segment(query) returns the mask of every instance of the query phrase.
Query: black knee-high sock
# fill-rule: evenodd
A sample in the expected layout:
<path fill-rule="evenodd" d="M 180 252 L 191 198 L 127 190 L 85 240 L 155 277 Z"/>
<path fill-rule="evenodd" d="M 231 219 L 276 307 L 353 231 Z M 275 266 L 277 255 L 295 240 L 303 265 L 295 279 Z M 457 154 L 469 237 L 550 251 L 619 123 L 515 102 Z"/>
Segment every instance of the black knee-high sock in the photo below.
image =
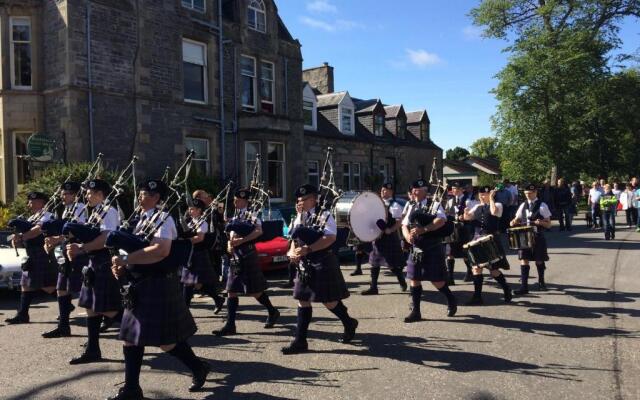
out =
<path fill-rule="evenodd" d="M 466 256 L 463 260 L 466 266 L 467 272 L 468 275 L 472 275 L 472 266 L 470 262 Z"/>
<path fill-rule="evenodd" d="M 308 328 L 312 319 L 312 315 L 313 307 L 298 307 L 297 312 L 297 316 L 296 341 L 302 342 L 306 341 L 308 332 Z"/>
<path fill-rule="evenodd" d="M 33 291 L 24 291 L 22 292 L 21 293 L 20 300 L 20 304 L 18 312 L 18 314 L 25 316 L 28 316 L 31 303 L 37 292 Z"/>
<path fill-rule="evenodd" d="M 473 275 L 474 293 L 474 297 L 481 297 L 482 293 L 483 283 L 483 276 L 484 275 L 481 274 L 477 275 Z"/>
<path fill-rule="evenodd" d="M 447 299 L 448 304 L 451 305 L 456 304 L 456 299 L 452 292 L 451 291 L 448 285 L 445 284 L 444 286 L 438 289 L 442 294 L 444 294 Z"/>
<path fill-rule="evenodd" d="M 229 325 L 235 325 L 237 309 L 238 309 L 239 302 L 239 298 L 237 297 L 228 297 L 227 302 L 227 319 L 226 324 Z"/>
<path fill-rule="evenodd" d="M 521 287 L 524 289 L 528 289 L 528 281 L 530 269 L 530 265 L 521 265 Z"/>
<path fill-rule="evenodd" d="M 454 269 L 455 263 L 455 259 L 449 258 L 446 260 L 449 277 L 452 278 L 453 278 Z"/>
<path fill-rule="evenodd" d="M 398 267 L 400 268 L 396 268 L 392 269 L 392 270 L 396 277 L 398 281 L 401 285 L 406 285 L 406 282 L 402 267 Z"/>
<path fill-rule="evenodd" d="M 71 305 L 72 307 L 71 301 L 72 297 L 69 293 L 69 295 L 61 296 L 57 298 L 59 310 L 59 315 L 58 328 L 69 328 L 69 317 L 71 310 Z"/>
<path fill-rule="evenodd" d="M 102 321 L 102 315 L 97 315 L 95 316 L 87 317 L 87 322 L 88 340 L 86 350 L 89 353 L 93 353 L 100 352 L 99 341 L 100 330 L 100 326 Z"/>
<path fill-rule="evenodd" d="M 507 291 L 510 289 L 506 281 L 504 274 L 503 275 L 501 271 L 500 274 L 494 278 L 500 285 L 503 290 L 503 291 Z"/>
<path fill-rule="evenodd" d="M 223 301 L 223 299 L 218 293 L 215 285 L 204 285 L 202 288 L 203 293 L 212 298 L 216 304 L 221 301 Z"/>
<path fill-rule="evenodd" d="M 191 307 L 190 306 L 194 293 L 194 286 L 189 286 L 185 285 L 184 287 L 183 285 L 183 296 L 187 307 Z"/>
<path fill-rule="evenodd" d="M 125 388 L 134 390 L 140 388 L 139 379 L 144 353 L 144 346 L 123 346 L 123 350 L 125 366 Z"/>
<path fill-rule="evenodd" d="M 540 263 L 542 264 L 536 264 L 537 269 L 538 273 L 538 279 L 539 283 L 544 284 L 545 284 L 545 273 L 546 267 L 545 263 Z"/>
<path fill-rule="evenodd" d="M 423 289 L 422 286 L 412 286 L 410 289 L 413 307 L 413 311 L 417 313 L 420 313 L 420 305 L 422 293 Z"/>
<path fill-rule="evenodd" d="M 346 326 L 350 323 L 352 318 L 349 316 L 347 307 L 344 305 L 342 301 L 339 301 L 337 305 L 332 309 L 330 311 L 340 319 L 344 326 Z"/>
<path fill-rule="evenodd" d="M 181 342 L 176 344 L 176 345 L 172 350 L 168 351 L 168 353 L 180 360 L 184 364 L 193 372 L 201 371 L 199 370 L 203 367 L 203 363 L 194 353 L 191 347 L 185 342 Z"/>
<path fill-rule="evenodd" d="M 297 269 L 295 264 L 293 263 L 289 263 L 288 270 L 288 279 L 289 283 L 293 283 L 294 280 L 296 275 Z"/>
<path fill-rule="evenodd" d="M 356 270 L 361 270 L 361 266 L 363 262 L 365 255 L 365 253 L 363 252 L 357 252 L 356 255 Z"/>
<path fill-rule="evenodd" d="M 257 299 L 258 302 L 265 307 L 266 307 L 269 313 L 274 313 L 275 309 L 271 302 L 269 297 L 266 292 L 263 292 Z"/>
<path fill-rule="evenodd" d="M 380 268 L 379 266 L 375 267 L 372 266 L 371 269 L 371 288 L 376 288 L 377 290 L 377 286 L 380 272 Z"/>

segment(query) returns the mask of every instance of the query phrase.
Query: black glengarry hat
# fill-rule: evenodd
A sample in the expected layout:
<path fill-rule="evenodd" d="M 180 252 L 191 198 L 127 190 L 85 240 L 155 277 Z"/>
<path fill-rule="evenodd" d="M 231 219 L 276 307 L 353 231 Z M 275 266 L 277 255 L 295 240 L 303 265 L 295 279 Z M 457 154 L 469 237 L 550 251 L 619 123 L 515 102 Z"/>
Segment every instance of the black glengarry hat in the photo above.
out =
<path fill-rule="evenodd" d="M 295 192 L 295 197 L 297 198 L 305 196 L 311 194 L 317 194 L 319 189 L 315 186 L 310 184 L 306 184 L 297 188 Z"/>

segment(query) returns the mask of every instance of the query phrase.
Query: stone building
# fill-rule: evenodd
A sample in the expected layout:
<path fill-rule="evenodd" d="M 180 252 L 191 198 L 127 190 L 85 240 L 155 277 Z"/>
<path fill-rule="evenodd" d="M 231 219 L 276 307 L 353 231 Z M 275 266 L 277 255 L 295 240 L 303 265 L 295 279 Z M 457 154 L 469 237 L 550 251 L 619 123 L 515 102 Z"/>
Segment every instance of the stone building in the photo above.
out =
<path fill-rule="evenodd" d="M 345 188 L 362 189 L 377 185 L 384 178 L 394 179 L 403 187 L 418 175 L 428 176 L 434 154 L 441 159 L 441 150 L 429 140 L 429 120 L 425 111 L 414 113 L 376 101 L 351 98 L 347 92 L 334 93 L 333 69 L 329 64 L 302 72 L 301 44 L 294 39 L 279 16 L 274 0 L 0 0 L 0 144 L 0 201 L 10 201 L 38 164 L 25 160 L 27 139 L 36 132 L 56 141 L 56 161 L 92 160 L 101 151 L 111 168 L 123 167 L 134 154 L 139 155 L 138 175 L 160 175 L 166 165 L 175 166 L 183 161 L 186 149 L 196 149 L 195 170 L 214 179 L 231 179 L 244 185 L 249 182 L 257 153 L 262 154 L 262 176 L 276 201 L 291 201 L 294 187 L 316 177 L 326 146 L 336 147 L 336 176 Z"/>

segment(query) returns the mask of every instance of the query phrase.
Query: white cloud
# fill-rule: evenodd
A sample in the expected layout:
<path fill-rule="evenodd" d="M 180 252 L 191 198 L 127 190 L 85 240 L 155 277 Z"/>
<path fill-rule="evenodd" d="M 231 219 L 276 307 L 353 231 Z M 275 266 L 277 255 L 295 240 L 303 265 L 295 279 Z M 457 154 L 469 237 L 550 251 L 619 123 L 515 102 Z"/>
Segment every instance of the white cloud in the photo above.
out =
<path fill-rule="evenodd" d="M 323 30 L 327 32 L 333 33 L 339 31 L 345 31 L 355 29 L 364 29 L 364 25 L 356 21 L 339 19 L 332 22 L 326 22 L 326 21 L 306 16 L 300 17 L 300 21 L 304 24 L 312 28 L 317 29 Z"/>
<path fill-rule="evenodd" d="M 470 40 L 474 40 L 481 39 L 482 35 L 482 29 L 479 27 L 471 25 L 467 25 L 469 26 L 464 27 L 462 31 L 463 34 L 466 39 Z"/>
<path fill-rule="evenodd" d="M 307 4 L 307 10 L 311 12 L 326 13 L 337 13 L 337 7 L 328 0 L 313 0 Z"/>
<path fill-rule="evenodd" d="M 438 55 L 434 53 L 430 53 L 422 49 L 406 49 L 406 53 L 410 62 L 414 65 L 419 67 L 424 68 L 428 66 L 434 65 L 442 63 L 442 59 Z"/>

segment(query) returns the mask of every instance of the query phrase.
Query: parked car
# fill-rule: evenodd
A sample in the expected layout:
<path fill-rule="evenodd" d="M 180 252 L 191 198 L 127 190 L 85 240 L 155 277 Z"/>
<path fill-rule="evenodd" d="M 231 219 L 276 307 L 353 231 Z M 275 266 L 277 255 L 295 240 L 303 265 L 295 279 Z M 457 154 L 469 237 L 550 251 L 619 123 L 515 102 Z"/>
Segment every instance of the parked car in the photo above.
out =
<path fill-rule="evenodd" d="M 18 248 L 18 255 L 16 255 L 16 251 L 7 243 L 7 237 L 12 233 L 2 231 L 4 232 L 0 232 L 0 289 L 16 289 L 20 287 L 20 281 L 22 273 L 21 267 L 27 257 L 25 248 Z"/>
<path fill-rule="evenodd" d="M 258 261 L 261 268 L 264 271 L 283 269 L 287 268 L 289 261 L 287 254 L 289 247 L 288 233 L 289 227 L 289 222 L 294 209 L 292 206 L 274 206 L 263 211 L 263 221 L 262 225 L 263 233 L 256 245 L 256 250 L 258 254 Z"/>

